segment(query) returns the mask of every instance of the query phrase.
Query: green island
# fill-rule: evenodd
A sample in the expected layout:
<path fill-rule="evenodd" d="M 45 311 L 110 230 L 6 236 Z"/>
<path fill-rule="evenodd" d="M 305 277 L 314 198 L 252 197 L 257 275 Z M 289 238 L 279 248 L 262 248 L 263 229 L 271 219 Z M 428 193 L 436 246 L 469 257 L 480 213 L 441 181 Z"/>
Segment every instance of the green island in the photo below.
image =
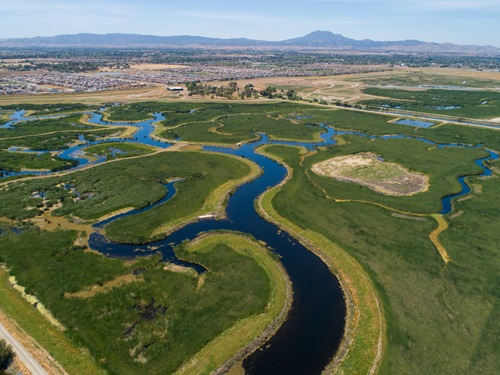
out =
<path fill-rule="evenodd" d="M 109 142 L 111 143 L 100 144 L 87 147 L 84 149 L 85 155 L 88 159 L 94 160 L 99 157 L 104 157 L 108 160 L 140 156 L 152 153 L 155 149 L 146 145 L 121 142 Z"/>
<path fill-rule="evenodd" d="M 364 85 L 358 108 L 263 99 L 250 101 L 203 99 L 114 103 L 0 104 L 2 123 L 17 109 L 27 110 L 32 117 L 56 114 L 62 117 L 17 122 L 12 129 L 0 128 L 0 169 L 5 172 L 38 170 L 58 172 L 40 176 L 13 175 L 0 181 L 0 311 L 20 326 L 70 374 L 119 374 L 156 373 L 207 374 L 217 370 L 243 373 L 242 360 L 266 341 L 286 318 L 292 299 L 292 286 L 278 256 L 264 244 L 243 233 L 223 231 L 209 232 L 174 248 L 177 259 L 203 267 L 204 272 L 163 260 L 154 244 L 181 228 L 206 217 L 224 219 L 228 200 L 238 187 L 256 179 L 262 172 L 258 165 L 245 158 L 204 150 L 199 146 L 218 145 L 234 149 L 267 135 L 271 141 L 285 141 L 290 144 L 263 144 L 255 151 L 284 165 L 288 172 L 286 179 L 257 198 L 255 209 L 264 218 L 289 233 L 322 260 L 341 283 L 346 305 L 345 336 L 324 372 L 335 374 L 496 374 L 500 368 L 498 350 L 500 343 L 498 228 L 500 215 L 498 196 L 500 163 L 492 159 L 482 163 L 493 172 L 488 177 L 480 176 L 484 169 L 476 161 L 500 150 L 500 128 L 492 122 L 486 127 L 458 123 L 459 118 L 490 119 L 500 116 L 498 92 L 488 91 L 495 84 L 482 79 L 470 79 L 464 86 L 482 88 L 477 91 L 439 89 L 413 90 L 417 77 L 367 75 L 355 78 Z M 408 111 L 443 114 L 456 117 L 454 122 L 435 120 L 429 129 L 396 124 L 403 115 L 379 113 L 374 108 L 385 105 Z M 94 251 L 89 236 L 95 232 L 115 243 L 136 246 L 153 243 L 148 250 L 126 257 Z M 153 117 L 158 112 L 166 118 L 154 124 L 154 138 L 175 144 L 166 148 L 131 142 L 134 124 Z M 75 170 L 76 161 L 59 158 L 59 152 L 92 141 L 105 141 L 82 148 L 83 157 L 95 162 L 102 157 L 107 160 Z M 105 106 L 103 120 L 116 122 L 119 126 L 91 125 L 84 113 Z M 50 320 L 12 288 L 12 279 L 51 314 Z M 442 213 L 442 198 L 462 192 L 461 176 L 472 191 L 452 200 L 451 211 Z M 320 143 L 329 125 L 335 129 L 334 143 L 307 149 L 306 143 Z M 461 77 L 441 76 L 436 84 L 460 85 Z M 92 226 L 107 218 L 141 209 L 98 228 Z M 168 192 L 167 185 L 175 180 L 175 195 L 158 205 Z M 334 162 L 351 163 L 340 171 L 331 169 Z M 432 75 L 425 75 L 422 84 L 432 81 Z M 388 179 L 398 188 L 387 189 Z"/>

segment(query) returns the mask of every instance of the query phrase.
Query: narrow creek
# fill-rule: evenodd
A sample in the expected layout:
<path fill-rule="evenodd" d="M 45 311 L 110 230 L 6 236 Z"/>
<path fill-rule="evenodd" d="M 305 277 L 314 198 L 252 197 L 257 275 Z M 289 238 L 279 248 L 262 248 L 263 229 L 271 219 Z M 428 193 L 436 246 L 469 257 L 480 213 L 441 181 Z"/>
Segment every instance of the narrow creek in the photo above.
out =
<path fill-rule="evenodd" d="M 178 229 L 165 239 L 142 245 L 119 244 L 109 241 L 100 231 L 106 224 L 121 217 L 137 214 L 152 209 L 175 196 L 175 180 L 165 185 L 166 193 L 163 199 L 147 207 L 121 214 L 95 224 L 96 231 L 90 236 L 90 247 L 106 255 L 114 257 L 134 257 L 155 252 L 161 252 L 163 260 L 194 268 L 199 273 L 206 271 L 202 266 L 182 261 L 175 256 L 174 248 L 183 241 L 194 239 L 201 233 L 216 230 L 229 230 L 247 233 L 264 242 L 278 255 L 293 284 L 293 303 L 286 321 L 266 344 L 244 360 L 244 367 L 248 374 L 319 374 L 334 356 L 343 336 L 346 310 L 343 294 L 338 281 L 321 260 L 290 235 L 262 218 L 256 211 L 254 205 L 255 199 L 271 187 L 276 186 L 287 176 L 286 168 L 277 162 L 255 152 L 256 147 L 266 144 L 299 145 L 312 150 L 315 146 L 334 145 L 333 135 L 352 134 L 381 139 L 412 138 L 441 147 L 465 147 L 457 144 L 437 144 L 422 138 L 398 135 L 376 137 L 357 132 L 337 131 L 333 127 L 322 126 L 325 131 L 321 136 L 322 142 L 290 142 L 269 140 L 266 134 L 261 134 L 258 142 L 244 144 L 236 149 L 217 147 L 203 147 L 208 151 L 230 154 L 251 160 L 260 166 L 263 172 L 258 178 L 239 187 L 229 199 L 226 211 L 226 218 L 222 220 L 203 219 Z M 113 126 L 135 126 L 139 128 L 133 140 L 116 138 L 86 143 L 65 150 L 58 155 L 62 158 L 80 161 L 79 168 L 89 163 L 88 159 L 82 157 L 83 149 L 93 144 L 121 141 L 140 143 L 165 148 L 171 144 L 152 139 L 153 123 L 164 119 L 163 115 L 156 113 L 152 119 L 136 123 L 114 123 L 103 122 L 101 114 L 93 113 L 89 121 L 95 124 Z M 463 188 L 460 193 L 443 198 L 443 214 L 450 212 L 452 199 L 471 191 L 463 176 L 458 179 Z M 491 171 L 483 165 L 485 160 L 499 159 L 497 153 L 490 151 L 490 156 L 476 160 L 476 164 L 482 167 L 484 176 L 490 175 Z M 20 111 L 15 119 L 21 119 L 24 113 Z M 97 164 L 104 162 L 104 157 L 93 162 Z"/>

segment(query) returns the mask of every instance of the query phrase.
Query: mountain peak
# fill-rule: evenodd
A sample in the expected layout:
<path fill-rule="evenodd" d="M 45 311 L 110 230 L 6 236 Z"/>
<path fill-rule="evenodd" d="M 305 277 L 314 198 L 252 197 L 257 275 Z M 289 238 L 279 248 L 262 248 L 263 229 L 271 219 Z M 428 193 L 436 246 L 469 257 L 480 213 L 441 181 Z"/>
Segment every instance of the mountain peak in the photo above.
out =
<path fill-rule="evenodd" d="M 500 49 L 489 46 L 461 46 L 447 43 L 443 44 L 423 42 L 415 40 L 397 41 L 374 41 L 369 39 L 359 40 L 347 38 L 340 34 L 335 34 L 329 31 L 317 30 L 304 36 L 287 40 L 275 42 L 242 38 L 225 39 L 186 35 L 164 36 L 113 33 L 107 34 L 96 34 L 82 33 L 74 35 L 62 35 L 51 37 L 44 37 L 9 39 L 0 40 L 0 47 L 27 47 L 31 46 L 44 47 L 62 46 L 67 47 L 159 47 L 185 47 L 202 48 L 206 47 L 217 48 L 234 47 L 257 48 L 266 47 L 293 49 L 317 49 L 337 51 L 355 51 L 417 53 L 434 53 L 489 54 L 500 55 Z"/>
<path fill-rule="evenodd" d="M 322 46 L 343 46 L 352 44 L 353 40 L 345 37 L 340 34 L 335 34 L 329 31 L 324 31 L 318 30 L 308 34 L 304 36 L 283 41 L 284 43 L 292 45 L 317 47 Z"/>
<path fill-rule="evenodd" d="M 324 39 L 330 39 L 336 35 L 330 31 L 321 30 L 317 30 L 303 36 L 303 38 L 307 38 Z"/>

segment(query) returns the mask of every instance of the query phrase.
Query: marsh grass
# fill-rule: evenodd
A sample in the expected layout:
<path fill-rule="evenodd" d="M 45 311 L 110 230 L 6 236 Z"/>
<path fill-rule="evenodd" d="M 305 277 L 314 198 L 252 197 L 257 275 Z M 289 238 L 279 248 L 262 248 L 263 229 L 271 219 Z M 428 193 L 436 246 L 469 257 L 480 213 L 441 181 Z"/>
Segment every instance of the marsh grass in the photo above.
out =
<path fill-rule="evenodd" d="M 91 155 L 106 156 L 108 160 L 119 158 L 124 158 L 149 154 L 155 151 L 155 148 L 146 145 L 130 143 L 120 142 L 110 142 L 110 143 L 94 145 L 86 148 L 84 150 L 87 155 Z"/>
<path fill-rule="evenodd" d="M 434 148 L 420 141 L 407 139 L 400 139 L 378 140 L 367 142 L 366 138 L 351 135 L 342 137 L 347 140 L 347 144 L 322 150 L 304 162 L 304 166 L 309 168 L 315 163 L 326 160 L 336 156 L 356 154 L 360 152 L 370 152 L 383 157 L 385 162 L 391 162 L 402 166 L 412 172 L 423 173 L 429 177 L 429 190 L 412 195 L 403 197 L 389 196 L 375 192 L 367 187 L 353 183 L 348 183 L 317 175 L 308 171 L 307 174 L 313 183 L 332 198 L 343 200 L 352 200 L 376 202 L 399 210 L 425 214 L 441 211 L 441 198 L 452 193 L 460 192 L 462 186 L 456 181 L 457 177 L 468 174 L 479 173 L 483 170 L 473 163 L 478 158 L 488 156 L 483 150 L 456 148 L 457 147 Z"/>
<path fill-rule="evenodd" d="M 64 160 L 52 155 L 49 153 L 44 153 L 39 155 L 35 153 L 0 151 L 0 170 L 19 171 L 23 169 L 38 170 L 45 170 L 54 171 L 67 169 L 77 165 L 77 161 Z"/>
<path fill-rule="evenodd" d="M 388 105 L 391 107 L 399 107 L 406 110 L 449 115 L 454 116 L 476 118 L 488 118 L 500 116 L 500 93 L 493 91 L 475 91 L 453 90 L 432 89 L 420 91 L 380 88 L 371 87 L 363 90 L 364 93 L 376 96 L 381 96 L 388 99 L 380 99 L 366 100 L 359 103 L 367 105 Z"/>
<path fill-rule="evenodd" d="M 382 301 L 387 328 L 387 344 L 380 372 L 394 374 L 437 373 L 443 374 L 496 373 L 498 369 L 498 360 L 495 349 L 498 345 L 497 329 L 499 316 L 495 311 L 498 306 L 498 264 L 496 252 L 498 217 L 498 202 L 494 193 L 500 181 L 496 178 L 480 180 L 484 191 L 472 199 L 455 204 L 465 213 L 450 222 L 450 229 L 441 235 L 441 240 L 453 259 L 441 273 L 442 260 L 427 236 L 435 227 L 433 220 L 417 221 L 391 216 L 391 211 L 365 203 L 337 203 L 326 198 L 322 191 L 315 187 L 306 173 L 295 150 L 280 146 L 272 146 L 266 150 L 277 155 L 293 168 L 293 177 L 272 200 L 273 207 L 283 216 L 305 230 L 318 232 L 346 250 L 361 263 L 370 276 Z M 330 191 L 333 196 L 341 196 L 352 190 L 359 191 L 357 187 L 346 185 Z M 425 156 L 425 150 L 417 147 L 407 161 Z M 442 172 L 437 166 L 428 171 L 432 179 L 435 173 Z M 309 165 L 313 159 L 321 158 L 321 152 L 315 157 L 306 158 L 304 165 Z M 426 205 L 423 195 L 419 195 L 422 206 Z M 470 166 L 465 158 L 459 163 Z M 460 156 L 455 154 L 454 159 L 460 160 Z M 411 154 L 407 152 L 402 154 L 407 157 Z"/>
<path fill-rule="evenodd" d="M 239 251 L 234 251 L 229 241 L 215 241 L 211 245 L 178 249 L 178 254 L 181 258 L 201 264 L 208 270 L 201 288 L 197 289 L 197 280 L 188 274 L 165 270 L 154 258 L 143 260 L 141 264 L 126 265 L 123 261 L 71 249 L 76 233 L 69 231 L 44 232 L 35 228 L 27 228 L 17 233 L 10 231 L 7 226 L 2 224 L 0 256 L 21 285 L 25 285 L 30 293 L 36 295 L 67 329 L 64 333 L 77 345 L 82 345 L 89 349 L 93 356 L 110 374 L 135 374 L 139 372 L 162 373 L 171 373 L 212 340 L 240 320 L 264 312 L 271 294 L 271 277 L 248 248 L 242 251 L 242 242 L 236 241 Z M 103 285 L 121 275 L 132 272 L 137 267 L 142 267 L 144 282 L 125 284 L 85 299 L 66 298 L 65 294 L 84 290 L 94 284 Z"/>

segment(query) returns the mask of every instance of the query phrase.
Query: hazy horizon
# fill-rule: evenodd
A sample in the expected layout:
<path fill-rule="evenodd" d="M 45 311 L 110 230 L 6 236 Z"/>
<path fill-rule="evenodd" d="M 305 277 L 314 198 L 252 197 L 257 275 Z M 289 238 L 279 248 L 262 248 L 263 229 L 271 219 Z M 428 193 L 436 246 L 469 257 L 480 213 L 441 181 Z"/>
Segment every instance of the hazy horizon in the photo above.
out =
<path fill-rule="evenodd" d="M 166 36 L 179 35 L 188 35 L 221 38 L 244 38 L 274 41 L 299 37 L 316 30 L 325 30 L 354 39 L 370 39 L 380 41 L 414 39 L 423 41 L 443 43 L 447 42 L 463 45 L 491 45 L 500 48 L 500 25 L 497 21 L 500 16 L 500 0 L 485 0 L 478 2 L 471 0 L 309 0 L 272 1 L 255 0 L 250 4 L 217 0 L 211 1 L 191 0 L 189 4 L 156 0 L 121 0 L 98 1 L 94 0 L 75 1 L 49 0 L 42 2 L 27 0 L 21 2 L 11 2 L 2 4 L 0 39 L 87 33 L 103 34 L 116 33 Z"/>

